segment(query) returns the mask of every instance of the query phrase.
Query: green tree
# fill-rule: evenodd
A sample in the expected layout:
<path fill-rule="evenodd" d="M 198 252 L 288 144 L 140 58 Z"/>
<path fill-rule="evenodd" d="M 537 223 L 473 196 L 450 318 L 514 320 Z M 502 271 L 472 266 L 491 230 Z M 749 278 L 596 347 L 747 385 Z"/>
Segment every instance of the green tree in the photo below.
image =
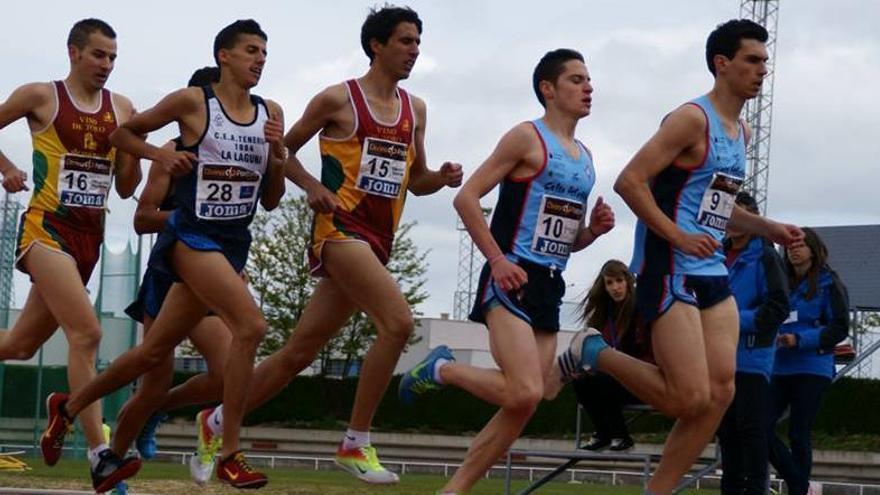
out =
<path fill-rule="evenodd" d="M 252 288 L 269 325 L 267 336 L 258 351 L 258 356 L 267 356 L 285 344 L 318 281 L 309 275 L 307 255 L 313 214 L 304 195 L 293 198 L 287 198 L 271 213 L 259 212 L 252 225 L 253 240 L 247 270 Z M 403 224 L 398 229 L 388 265 L 389 271 L 398 283 L 416 318 L 422 313 L 415 308 L 429 296 L 424 289 L 427 251 L 420 251 L 410 237 L 411 229 L 416 225 L 412 222 Z M 360 362 L 376 336 L 376 329 L 365 314 L 357 312 L 334 338 L 330 340 L 319 355 L 321 375 L 327 375 L 332 360 L 343 360 L 343 377 L 347 374 L 356 363 Z M 415 343 L 418 339 L 414 336 L 409 343 Z"/>

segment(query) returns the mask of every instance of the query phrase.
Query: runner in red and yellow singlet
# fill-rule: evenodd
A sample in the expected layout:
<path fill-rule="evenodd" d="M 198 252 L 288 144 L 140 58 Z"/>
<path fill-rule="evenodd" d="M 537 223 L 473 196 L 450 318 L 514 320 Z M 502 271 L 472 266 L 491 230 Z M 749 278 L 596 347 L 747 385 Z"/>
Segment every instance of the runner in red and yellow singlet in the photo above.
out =
<path fill-rule="evenodd" d="M 124 199 L 133 193 L 141 177 L 139 163 L 128 155 L 116 152 L 109 142 L 109 134 L 134 113 L 130 100 L 104 88 L 116 58 L 116 33 L 105 22 L 95 19 L 86 19 L 76 23 L 68 35 L 70 73 L 63 81 L 27 84 L 16 89 L 0 107 L 0 129 L 21 118 L 26 118 L 33 138 L 33 190 L 30 202 L 19 226 L 16 266 L 31 277 L 33 284 L 21 314 L 10 330 L 0 332 L 0 359 L 29 359 L 60 325 L 69 343 L 68 378 L 70 390 L 76 391 L 95 374 L 95 360 L 102 332 L 85 288 L 99 256 L 109 192 L 115 176 L 117 193 Z M 88 443 L 93 482 L 97 491 L 104 492 L 137 471 L 141 461 L 132 458 L 123 460 L 109 449 L 103 439 L 100 404 L 93 404 L 80 417 Z M 27 174 L 0 153 L 0 171 L 7 194 L 27 190 Z M 55 465 L 61 450 L 44 457 L 48 465 Z"/>

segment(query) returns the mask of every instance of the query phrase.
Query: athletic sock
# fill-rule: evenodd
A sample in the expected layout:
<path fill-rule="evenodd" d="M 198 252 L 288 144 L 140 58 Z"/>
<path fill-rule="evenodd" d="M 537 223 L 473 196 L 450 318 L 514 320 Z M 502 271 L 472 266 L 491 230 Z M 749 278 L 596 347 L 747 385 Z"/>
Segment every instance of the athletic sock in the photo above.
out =
<path fill-rule="evenodd" d="M 440 358 L 435 361 L 433 372 L 433 377 L 435 382 L 440 384 L 444 384 L 444 382 L 441 375 L 440 370 L 444 365 L 450 362 L 448 359 Z"/>
<path fill-rule="evenodd" d="M 345 433 L 342 446 L 343 450 L 351 450 L 370 445 L 370 431 L 358 431 L 349 428 Z"/>
<path fill-rule="evenodd" d="M 98 464 L 100 461 L 100 453 L 104 451 L 109 449 L 108 444 L 102 443 L 93 449 L 89 449 L 87 455 L 89 461 L 92 469 L 96 469 Z"/>
<path fill-rule="evenodd" d="M 222 435 L 223 429 L 223 421 L 222 404 L 215 408 L 209 416 L 207 422 L 209 428 L 213 434 L 218 435 L 218 434 Z"/>

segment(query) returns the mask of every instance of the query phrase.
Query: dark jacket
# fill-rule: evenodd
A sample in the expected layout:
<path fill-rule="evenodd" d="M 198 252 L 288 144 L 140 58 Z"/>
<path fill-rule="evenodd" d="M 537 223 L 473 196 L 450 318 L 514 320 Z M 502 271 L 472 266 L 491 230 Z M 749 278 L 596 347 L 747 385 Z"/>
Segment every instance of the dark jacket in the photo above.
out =
<path fill-rule="evenodd" d="M 777 331 L 789 313 L 788 285 L 783 263 L 781 258 L 770 242 L 760 237 L 754 237 L 737 255 L 729 267 L 730 288 L 736 301 L 739 313 L 740 332 L 737 356 L 737 372 L 756 373 L 762 375 L 769 381 L 773 366 Z M 729 242 L 725 247 L 725 251 L 730 252 Z"/>

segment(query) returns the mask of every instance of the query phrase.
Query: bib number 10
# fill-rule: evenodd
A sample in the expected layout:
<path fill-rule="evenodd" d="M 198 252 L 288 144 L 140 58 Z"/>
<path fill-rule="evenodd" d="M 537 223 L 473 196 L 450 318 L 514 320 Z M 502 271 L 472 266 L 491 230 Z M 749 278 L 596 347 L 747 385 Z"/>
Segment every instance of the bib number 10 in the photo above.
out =
<path fill-rule="evenodd" d="M 544 218 L 542 222 L 544 229 L 544 236 L 551 236 L 554 238 L 561 238 L 563 233 L 564 228 L 564 224 L 562 218 L 554 218 L 549 216 Z"/>

